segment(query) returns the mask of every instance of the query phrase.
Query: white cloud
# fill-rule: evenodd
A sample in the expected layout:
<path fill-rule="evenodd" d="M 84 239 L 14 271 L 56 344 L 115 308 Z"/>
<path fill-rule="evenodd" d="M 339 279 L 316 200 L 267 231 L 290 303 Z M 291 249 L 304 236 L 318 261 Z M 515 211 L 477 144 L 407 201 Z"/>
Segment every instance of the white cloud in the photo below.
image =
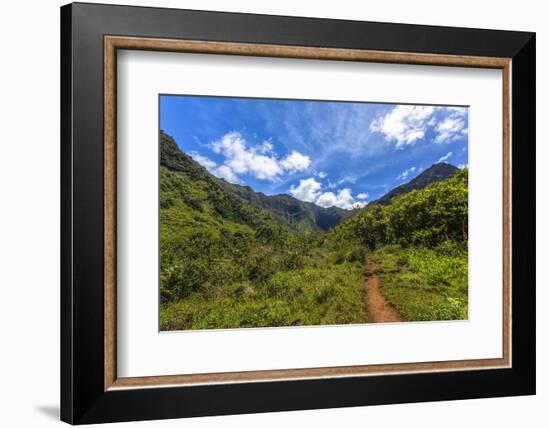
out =
<path fill-rule="evenodd" d="M 231 168 L 225 165 L 221 165 L 211 171 L 216 177 L 224 179 L 229 182 L 231 183 L 238 184 L 241 182 L 240 181 L 236 174 L 235 174 Z"/>
<path fill-rule="evenodd" d="M 311 161 L 309 157 L 293 150 L 291 154 L 280 160 L 273 154 L 273 145 L 269 140 L 256 147 L 249 147 L 243 136 L 237 132 L 231 132 L 224 135 L 221 139 L 214 142 L 211 146 L 214 151 L 224 156 L 224 175 L 228 176 L 237 176 L 243 174 L 252 174 L 256 179 L 275 181 L 285 173 L 292 173 L 305 170 L 310 167 Z M 230 169 L 231 173 L 227 170 Z"/>
<path fill-rule="evenodd" d="M 336 205 L 337 199 L 335 194 L 331 192 L 326 192 L 319 196 L 315 202 L 315 203 L 321 207 L 326 208 Z"/>
<path fill-rule="evenodd" d="M 345 209 L 362 208 L 368 204 L 364 201 L 356 201 L 348 187 L 335 192 L 329 191 L 321 193 L 322 184 L 311 177 L 306 179 L 302 179 L 297 186 L 291 186 L 289 190 L 292 196 L 300 200 L 314 203 L 319 206 L 326 208 L 334 206 Z M 368 194 L 360 194 L 367 198 Z"/>
<path fill-rule="evenodd" d="M 339 191 L 335 194 L 334 192 L 325 192 L 318 196 L 315 202 L 318 205 L 326 208 L 334 206 L 344 209 L 362 208 L 367 205 L 367 202 L 356 201 L 353 197 L 349 188 L 344 188 Z"/>
<path fill-rule="evenodd" d="M 217 165 L 216 162 L 215 162 L 207 157 L 200 154 L 196 152 L 190 152 L 191 157 L 198 163 L 207 169 L 210 170 L 214 169 Z"/>
<path fill-rule="evenodd" d="M 259 146 L 258 151 L 259 153 L 264 154 L 268 154 L 273 153 L 273 145 L 271 141 L 265 141 Z"/>
<path fill-rule="evenodd" d="M 369 194 L 365 192 L 361 193 L 360 193 L 356 195 L 357 200 L 358 199 L 365 200 L 369 197 Z"/>
<path fill-rule="evenodd" d="M 453 152 L 448 152 L 447 154 L 443 156 L 438 159 L 437 163 L 444 162 L 446 161 L 452 156 Z"/>
<path fill-rule="evenodd" d="M 219 140 L 213 143 L 212 147 L 215 152 L 223 155 L 226 159 L 224 163 L 226 167 L 230 168 L 235 175 L 250 173 L 259 179 L 268 180 L 273 180 L 283 172 L 276 159 L 265 155 L 259 154 L 256 150 L 248 148 L 245 139 L 238 133 L 232 132 L 225 135 Z"/>
<path fill-rule="evenodd" d="M 458 167 L 459 169 L 463 169 L 468 168 L 468 164 L 459 164 Z"/>
<path fill-rule="evenodd" d="M 323 171 L 319 171 L 317 174 L 318 177 L 322 179 L 327 177 L 327 173 Z"/>
<path fill-rule="evenodd" d="M 431 128 L 435 134 L 434 142 L 438 143 L 451 142 L 456 140 L 467 133 L 466 119 L 467 107 L 440 107 L 399 105 L 384 115 L 373 120 L 370 125 L 371 132 L 378 132 L 383 134 L 386 141 L 396 141 L 396 148 L 403 148 L 408 145 L 412 145 L 426 136 L 426 132 Z"/>
<path fill-rule="evenodd" d="M 369 128 L 373 132 L 378 132 L 382 133 L 387 141 L 395 140 L 397 149 L 407 145 L 413 144 L 418 140 L 424 137 L 426 127 L 430 118 L 434 111 L 434 107 L 426 106 L 421 106 L 399 105 L 384 115 L 372 121 Z"/>
<path fill-rule="evenodd" d="M 332 192 L 325 192 L 319 196 L 315 202 L 318 205 L 322 207 L 327 208 L 332 206 L 336 206 L 338 202 L 338 199 L 336 195 Z"/>
<path fill-rule="evenodd" d="M 238 177 L 231 168 L 225 165 L 220 165 L 218 166 L 216 162 L 196 152 L 190 152 L 190 154 L 195 161 L 204 167 L 214 175 L 219 178 L 221 178 L 231 183 L 237 184 L 241 183 Z"/>
<path fill-rule="evenodd" d="M 315 202 L 319 206 L 327 208 L 333 206 L 335 206 L 346 209 L 350 209 L 353 207 L 354 199 L 349 188 L 342 189 L 336 194 L 332 192 L 326 192 L 320 195 Z"/>
<path fill-rule="evenodd" d="M 417 171 L 417 167 L 413 167 L 415 166 L 412 167 L 407 169 L 401 173 L 396 177 L 396 180 L 406 180 L 409 176 L 413 174 Z"/>
<path fill-rule="evenodd" d="M 295 150 L 293 150 L 290 155 L 287 155 L 279 164 L 286 170 L 290 172 L 294 172 L 306 170 L 310 166 L 311 162 L 310 158 L 306 155 L 303 155 Z"/>
<path fill-rule="evenodd" d="M 446 110 L 450 112 L 452 115 L 459 116 L 466 116 L 467 112 L 467 107 L 446 107 Z"/>
<path fill-rule="evenodd" d="M 468 129 L 466 125 L 466 117 L 468 111 L 466 107 L 446 107 L 444 110 L 450 114 L 443 121 L 438 123 L 435 128 L 436 134 L 437 134 L 434 141 L 437 143 L 446 143 L 455 141 L 468 133 Z"/>
<path fill-rule="evenodd" d="M 302 152 L 308 152 L 313 140 L 315 144 L 315 151 L 314 166 L 324 165 L 326 161 L 331 161 L 335 154 L 346 154 L 356 157 L 365 157 L 375 154 L 379 154 L 387 149 L 387 145 L 383 139 L 371 134 L 368 130 L 373 117 L 372 112 L 377 108 L 373 105 L 356 103 L 324 103 L 308 102 L 301 106 L 294 103 L 283 104 L 278 108 L 271 108 L 263 107 L 259 108 L 266 121 L 266 129 L 278 137 L 278 141 L 287 147 L 289 151 L 294 148 Z"/>
<path fill-rule="evenodd" d="M 466 128 L 465 121 L 460 117 L 448 117 L 434 127 L 437 133 L 434 141 L 437 143 L 450 142 L 457 140 Z"/>
<path fill-rule="evenodd" d="M 314 202 L 318 198 L 320 191 L 321 187 L 321 183 L 317 182 L 314 178 L 309 178 L 305 179 L 302 179 L 297 186 L 291 186 L 289 190 L 292 195 L 296 198 L 300 200 L 310 202 Z"/>

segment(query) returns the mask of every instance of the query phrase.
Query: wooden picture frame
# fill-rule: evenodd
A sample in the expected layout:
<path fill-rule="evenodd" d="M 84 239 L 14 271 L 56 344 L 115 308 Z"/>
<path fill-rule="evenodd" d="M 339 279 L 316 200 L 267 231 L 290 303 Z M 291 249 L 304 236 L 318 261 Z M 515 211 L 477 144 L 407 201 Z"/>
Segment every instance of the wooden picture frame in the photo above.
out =
<path fill-rule="evenodd" d="M 361 22 L 71 3 L 61 9 L 62 94 L 62 208 L 62 296 L 61 308 L 62 420 L 73 424 L 331 407 L 528 394 L 535 393 L 535 228 L 534 224 L 535 136 L 535 35 L 528 33 Z M 125 378 L 116 375 L 116 53 L 118 49 L 374 62 L 502 69 L 503 76 L 503 293 L 503 358 L 491 359 L 279 370 Z"/>

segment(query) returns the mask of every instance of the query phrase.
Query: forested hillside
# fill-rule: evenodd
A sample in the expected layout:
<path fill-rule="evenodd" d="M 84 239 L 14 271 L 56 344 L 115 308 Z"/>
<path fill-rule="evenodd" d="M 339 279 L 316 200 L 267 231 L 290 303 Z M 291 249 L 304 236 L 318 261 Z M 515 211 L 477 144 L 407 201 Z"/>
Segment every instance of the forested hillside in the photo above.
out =
<path fill-rule="evenodd" d="M 228 194 L 235 196 L 238 200 L 248 202 L 254 206 L 267 210 L 282 222 L 303 230 L 327 230 L 337 225 L 344 219 L 354 214 L 354 210 L 346 210 L 336 207 L 324 208 L 308 202 L 301 201 L 286 194 L 272 195 L 268 196 L 260 192 L 256 192 L 249 187 L 231 183 L 213 176 L 186 154 L 180 151 L 173 138 L 160 131 L 161 145 L 161 165 L 172 171 L 182 173 L 192 178 L 198 178 L 209 181 L 211 187 L 217 185 Z"/>
<path fill-rule="evenodd" d="M 415 190 L 394 198 L 388 205 L 372 204 L 331 232 L 328 239 L 335 247 L 348 254 L 364 251 L 375 264 L 382 283 L 382 292 L 391 304 L 408 320 L 467 319 L 468 309 L 468 170 L 458 170 L 448 179 L 432 183 L 420 190 Z"/>
<path fill-rule="evenodd" d="M 365 294 L 365 267 L 368 261 L 377 265 L 377 271 L 366 273 L 379 275 L 382 280 L 381 292 L 406 320 L 467 319 L 467 170 L 459 171 L 447 179 L 393 198 L 388 205 L 372 204 L 361 210 L 348 211 L 335 208 L 326 209 L 285 195 L 266 196 L 246 187 L 230 184 L 213 176 L 186 154 L 181 152 L 173 139 L 161 131 L 160 216 L 161 330 L 362 323 L 373 320 Z"/>
<path fill-rule="evenodd" d="M 262 193 L 253 191 L 250 187 L 229 183 L 219 179 L 223 187 L 233 194 L 257 206 L 264 208 L 272 213 L 284 222 L 288 223 L 298 228 L 309 230 L 328 230 L 339 224 L 342 220 L 355 214 L 358 210 L 345 210 L 337 207 L 323 208 L 309 202 L 301 201 L 293 197 L 286 194 L 272 195 L 268 196 Z"/>
<path fill-rule="evenodd" d="M 165 330 L 200 328 L 221 328 L 362 322 L 363 312 L 360 266 L 345 263 L 333 268 L 326 253 L 319 250 L 318 243 L 321 235 L 317 228 L 296 227 L 286 223 L 270 212 L 236 196 L 187 155 L 181 152 L 172 138 L 161 132 L 160 214 L 161 328 Z"/>
<path fill-rule="evenodd" d="M 373 202 L 386 205 L 390 203 L 396 196 L 407 193 L 413 190 L 419 190 L 434 182 L 445 180 L 457 172 L 458 168 L 447 163 L 441 162 L 443 163 L 436 163 L 408 182 L 401 185 L 395 188 L 380 198 Z"/>

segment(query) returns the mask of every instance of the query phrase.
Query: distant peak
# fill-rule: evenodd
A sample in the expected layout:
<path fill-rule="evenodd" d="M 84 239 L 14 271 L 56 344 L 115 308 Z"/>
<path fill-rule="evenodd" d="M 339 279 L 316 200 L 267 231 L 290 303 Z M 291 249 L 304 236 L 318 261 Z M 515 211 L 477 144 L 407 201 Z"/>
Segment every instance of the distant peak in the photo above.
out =
<path fill-rule="evenodd" d="M 427 167 L 426 171 L 433 169 L 448 169 L 457 170 L 459 169 L 455 166 L 447 162 L 443 161 L 444 162 L 439 162 L 432 165 L 428 168 Z"/>
<path fill-rule="evenodd" d="M 460 169 L 455 166 L 445 162 L 440 162 L 432 165 L 423 171 L 407 183 L 402 184 L 396 187 L 377 200 L 372 203 L 389 204 L 393 198 L 401 194 L 407 193 L 413 190 L 421 189 L 434 182 L 446 179 Z"/>

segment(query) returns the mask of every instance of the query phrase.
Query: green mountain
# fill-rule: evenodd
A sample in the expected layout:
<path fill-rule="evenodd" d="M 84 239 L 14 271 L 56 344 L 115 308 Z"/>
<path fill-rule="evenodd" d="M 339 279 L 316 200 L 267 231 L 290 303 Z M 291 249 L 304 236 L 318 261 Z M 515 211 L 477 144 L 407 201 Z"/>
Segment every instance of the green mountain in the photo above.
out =
<path fill-rule="evenodd" d="M 223 211 L 226 215 L 229 208 L 233 213 L 233 221 L 236 215 L 239 222 L 244 221 L 248 224 L 255 221 L 246 217 L 263 212 L 262 216 L 266 215 L 265 211 L 271 214 L 271 222 L 275 219 L 279 222 L 292 228 L 307 231 L 321 230 L 326 231 L 332 229 L 346 219 L 356 214 L 362 210 L 346 210 L 336 207 L 324 208 L 311 203 L 299 200 L 287 194 L 269 195 L 254 191 L 251 187 L 230 183 L 211 174 L 188 155 L 180 150 L 173 138 L 161 131 L 161 151 L 160 158 L 161 166 L 172 172 L 180 173 L 198 183 L 208 183 L 210 198 L 214 203 L 218 214 Z M 421 189 L 432 183 L 446 179 L 453 175 L 459 169 L 454 166 L 446 163 L 436 163 L 410 181 L 395 188 L 371 204 L 377 204 L 388 205 L 396 196 Z"/>
<path fill-rule="evenodd" d="M 371 204 L 379 204 L 386 205 L 390 203 L 392 199 L 399 195 L 411 192 L 413 190 L 418 190 L 423 188 L 432 183 L 447 179 L 458 171 L 458 168 L 447 163 L 436 163 L 424 171 L 412 180 L 393 189 L 380 198 L 372 202 Z"/>
<path fill-rule="evenodd" d="M 193 160 L 190 156 L 180 151 L 173 138 L 161 131 L 161 165 L 172 171 L 181 173 L 195 180 L 205 180 L 212 184 L 216 183 L 216 187 L 226 192 L 240 201 L 268 211 L 283 223 L 299 229 L 310 230 L 328 230 L 334 227 L 344 219 L 352 215 L 357 210 L 346 210 L 336 207 L 324 208 L 308 202 L 301 201 L 286 194 L 272 195 L 268 196 L 260 192 L 255 192 L 251 187 L 229 183 L 212 175 L 204 168 Z"/>
<path fill-rule="evenodd" d="M 393 198 L 389 204 L 369 204 L 366 208 L 349 212 L 333 208 L 324 209 L 285 195 L 266 196 L 247 187 L 230 184 L 215 177 L 179 149 L 173 138 L 160 132 L 160 327 L 165 330 L 354 324 L 374 321 L 365 294 L 365 269 L 374 261 L 380 268 L 381 292 L 406 320 L 466 319 L 468 314 L 467 259 L 468 213 L 468 170 L 460 170 L 447 179 L 437 181 Z M 325 227 L 331 229 L 326 233 L 319 233 Z"/>
<path fill-rule="evenodd" d="M 337 240 L 348 243 L 357 240 L 364 246 L 373 249 L 383 245 L 420 246 L 434 247 L 446 241 L 461 242 L 467 242 L 468 232 L 468 170 L 455 168 L 455 173 L 446 179 L 436 180 L 425 186 L 396 196 L 388 203 L 371 203 L 356 215 L 330 231 L 330 235 Z"/>
<path fill-rule="evenodd" d="M 221 180 L 214 177 L 188 155 L 181 152 L 173 138 L 161 131 L 160 136 L 160 161 L 161 167 L 160 176 L 160 202 L 161 210 L 170 208 L 177 202 L 183 204 L 179 212 L 187 212 L 196 220 L 202 215 L 209 215 L 213 218 L 203 219 L 202 222 L 220 222 L 227 221 L 248 226 L 255 230 L 268 226 L 280 228 L 284 223 L 268 211 L 241 198 L 227 191 Z"/>
<path fill-rule="evenodd" d="M 308 229 L 320 229 L 325 231 L 334 227 L 344 219 L 353 214 L 352 210 L 346 210 L 336 207 L 324 208 L 308 202 L 301 201 L 287 194 L 281 194 L 268 196 L 260 192 L 256 192 L 248 186 L 242 186 L 225 182 L 219 179 L 222 185 L 231 193 L 255 205 L 263 208 L 271 212 L 284 222 L 298 227 L 302 227 Z"/>

